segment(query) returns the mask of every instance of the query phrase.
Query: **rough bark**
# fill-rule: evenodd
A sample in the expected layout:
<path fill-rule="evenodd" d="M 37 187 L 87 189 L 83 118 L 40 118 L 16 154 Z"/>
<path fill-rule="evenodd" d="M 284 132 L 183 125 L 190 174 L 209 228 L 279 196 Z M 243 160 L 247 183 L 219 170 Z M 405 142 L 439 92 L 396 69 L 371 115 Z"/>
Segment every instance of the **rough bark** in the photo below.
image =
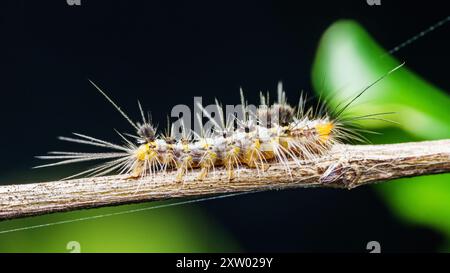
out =
<path fill-rule="evenodd" d="M 350 189 L 358 186 L 398 178 L 448 172 L 450 171 L 450 140 L 433 141 L 384 145 L 335 145 L 328 155 L 314 161 L 305 162 L 298 166 L 293 162 L 289 162 L 290 174 L 286 173 L 286 168 L 279 164 L 272 164 L 269 169 L 259 175 L 255 169 L 241 169 L 239 175 L 234 180 L 229 181 L 224 171 L 220 169 L 202 181 L 196 180 L 197 171 L 190 172 L 183 183 L 177 182 L 175 178 L 175 172 L 161 173 L 152 178 L 147 178 L 140 180 L 129 179 L 125 176 L 111 176 L 41 183 L 8 185 L 0 187 L 0 219 L 9 219 L 55 212 L 139 202 L 212 195 L 228 193 L 317 186 L 326 187 L 346 188 Z"/>

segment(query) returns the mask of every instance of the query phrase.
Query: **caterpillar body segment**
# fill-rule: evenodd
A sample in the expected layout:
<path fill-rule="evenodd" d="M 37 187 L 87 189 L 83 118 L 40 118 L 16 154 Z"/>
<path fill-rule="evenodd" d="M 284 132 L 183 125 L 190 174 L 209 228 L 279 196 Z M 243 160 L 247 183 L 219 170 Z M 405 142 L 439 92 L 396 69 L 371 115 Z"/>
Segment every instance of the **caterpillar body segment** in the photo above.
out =
<path fill-rule="evenodd" d="M 136 149 L 135 166 L 132 173 L 132 177 L 139 177 L 145 175 L 145 166 L 161 165 L 160 171 L 177 170 L 177 180 L 181 181 L 188 171 L 194 169 L 200 169 L 197 179 L 204 180 L 211 172 L 215 172 L 216 168 L 223 168 L 229 180 L 233 180 L 239 171 L 239 167 L 257 168 L 259 173 L 268 169 L 271 162 L 280 162 L 285 163 L 289 160 L 294 160 L 298 162 L 302 160 L 311 160 L 325 152 L 327 148 L 331 146 L 333 140 L 333 123 L 325 119 L 318 120 L 305 120 L 284 126 L 272 124 L 270 128 L 256 125 L 252 131 L 247 131 L 239 129 L 225 137 L 221 136 L 202 138 L 198 138 L 188 143 L 181 141 L 174 143 L 168 143 L 163 139 L 157 139 L 149 143 L 143 143 Z"/>

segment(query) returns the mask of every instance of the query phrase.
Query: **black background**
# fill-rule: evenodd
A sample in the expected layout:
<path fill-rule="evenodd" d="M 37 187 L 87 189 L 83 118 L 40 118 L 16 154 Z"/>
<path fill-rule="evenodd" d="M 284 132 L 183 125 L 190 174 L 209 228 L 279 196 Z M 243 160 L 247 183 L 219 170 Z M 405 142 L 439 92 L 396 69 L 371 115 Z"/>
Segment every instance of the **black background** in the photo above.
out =
<path fill-rule="evenodd" d="M 297 101 L 299 90 L 311 91 L 310 76 L 311 67 L 320 36 L 330 24 L 339 19 L 346 18 L 359 21 L 384 48 L 392 48 L 447 16 L 448 12 L 444 1 L 382 1 L 382 6 L 370 6 L 364 1 L 123 1 L 81 0 L 81 6 L 68 6 L 64 0 L 42 1 L 8 1 L 0 3 L 0 99 L 1 135 L 0 180 L 5 183 L 33 181 L 34 177 L 43 175 L 45 171 L 29 170 L 32 166 L 40 163 L 32 157 L 50 150 L 69 150 L 72 146 L 55 141 L 55 136 L 69 134 L 74 131 L 113 141 L 118 141 L 112 129 L 129 130 L 129 126 L 86 80 L 92 79 L 111 95 L 132 116 L 138 118 L 137 98 L 151 111 L 154 121 L 163 127 L 166 116 L 175 104 L 192 105 L 194 96 L 202 96 L 205 103 L 211 103 L 215 96 L 226 104 L 238 103 L 239 87 L 243 87 L 249 100 L 256 102 L 258 91 L 275 90 L 278 79 L 282 80 L 291 100 Z M 365 251 L 365 242 L 372 240 L 383 241 L 383 251 L 435 251 L 443 242 L 439 235 L 429 230 L 405 225 L 395 220 L 370 186 L 351 191 L 312 189 L 256 194 L 202 204 L 208 214 L 228 229 L 246 251 Z M 450 23 L 394 54 L 400 59 L 407 62 L 407 66 L 444 90 L 450 90 L 448 76 Z M 19 180 L 10 173 L 22 173 Z"/>

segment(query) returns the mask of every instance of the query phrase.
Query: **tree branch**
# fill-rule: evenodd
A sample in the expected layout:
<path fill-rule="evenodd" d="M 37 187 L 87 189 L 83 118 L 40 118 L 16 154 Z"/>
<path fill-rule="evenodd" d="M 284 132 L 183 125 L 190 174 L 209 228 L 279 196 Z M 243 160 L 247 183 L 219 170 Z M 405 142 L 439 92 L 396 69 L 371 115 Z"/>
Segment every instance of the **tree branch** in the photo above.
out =
<path fill-rule="evenodd" d="M 9 219 L 55 212 L 148 201 L 155 201 L 178 198 L 212 195 L 228 193 L 318 186 L 323 187 L 352 188 L 362 185 L 398 178 L 448 172 L 450 171 L 450 140 L 382 145 L 335 145 L 329 154 L 314 161 L 304 162 L 300 167 L 293 162 L 288 163 L 291 175 L 286 172 L 286 168 L 279 164 L 272 164 L 270 168 L 258 176 L 256 169 L 243 168 L 235 179 L 231 181 L 227 179 L 224 170 L 219 169 L 203 181 L 196 180 L 197 170 L 187 174 L 185 182 L 181 183 L 175 181 L 175 172 L 162 173 L 153 178 L 146 178 L 142 180 L 127 179 L 126 176 L 112 176 L 29 184 L 24 184 L 0 186 L 0 219 Z"/>

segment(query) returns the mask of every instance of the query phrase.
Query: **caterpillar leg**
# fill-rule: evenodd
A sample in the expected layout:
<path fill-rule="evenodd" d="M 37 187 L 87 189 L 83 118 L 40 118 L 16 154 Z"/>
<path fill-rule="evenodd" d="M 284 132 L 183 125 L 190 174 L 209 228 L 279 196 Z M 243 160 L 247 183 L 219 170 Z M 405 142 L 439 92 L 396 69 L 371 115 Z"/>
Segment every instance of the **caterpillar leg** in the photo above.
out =
<path fill-rule="evenodd" d="M 234 166 L 230 165 L 231 166 L 226 166 L 226 171 L 228 180 L 230 181 L 234 180 L 235 177 Z"/>
<path fill-rule="evenodd" d="M 267 171 L 270 167 L 270 164 L 263 162 L 261 163 L 255 163 L 255 168 L 256 168 L 262 171 L 263 172 Z"/>
<path fill-rule="evenodd" d="M 211 151 L 207 151 L 202 157 L 199 163 L 201 170 L 197 177 L 198 180 L 204 180 L 208 175 L 211 169 L 214 171 L 215 164 L 217 163 L 217 155 L 216 153 Z"/>
<path fill-rule="evenodd" d="M 240 161 L 239 157 L 240 149 L 239 147 L 235 146 L 231 146 L 229 150 L 226 152 L 224 160 L 224 165 L 227 173 L 227 177 L 230 181 L 234 179 L 235 177 L 235 169 L 239 169 Z"/>
<path fill-rule="evenodd" d="M 192 163 L 193 161 L 191 156 L 186 156 L 186 157 L 182 159 L 181 164 L 178 165 L 180 166 L 177 166 L 178 171 L 177 169 L 176 181 L 178 182 L 182 182 L 184 177 L 187 173 L 189 169 L 192 169 Z"/>
<path fill-rule="evenodd" d="M 207 177 L 209 172 L 209 168 L 207 167 L 202 167 L 200 173 L 198 174 L 197 179 L 201 181 L 202 180 L 203 180 Z"/>
<path fill-rule="evenodd" d="M 266 156 L 267 157 L 271 156 L 265 152 L 261 152 L 261 145 L 259 141 L 260 140 L 256 140 L 249 149 L 247 149 L 245 153 L 242 155 L 241 160 L 244 164 L 250 168 L 254 168 L 257 169 L 258 175 L 259 176 L 260 176 L 262 172 L 266 171 L 270 166 L 267 162 Z"/>
<path fill-rule="evenodd" d="M 173 154 L 174 153 L 167 153 L 162 156 L 161 164 L 162 166 L 162 171 L 165 172 L 169 169 L 175 168 L 177 165 L 177 163 Z"/>
<path fill-rule="evenodd" d="M 126 179 L 134 179 L 136 180 L 142 177 L 144 172 L 144 165 L 142 161 L 137 161 L 135 164 L 134 168 L 131 171 Z"/>

